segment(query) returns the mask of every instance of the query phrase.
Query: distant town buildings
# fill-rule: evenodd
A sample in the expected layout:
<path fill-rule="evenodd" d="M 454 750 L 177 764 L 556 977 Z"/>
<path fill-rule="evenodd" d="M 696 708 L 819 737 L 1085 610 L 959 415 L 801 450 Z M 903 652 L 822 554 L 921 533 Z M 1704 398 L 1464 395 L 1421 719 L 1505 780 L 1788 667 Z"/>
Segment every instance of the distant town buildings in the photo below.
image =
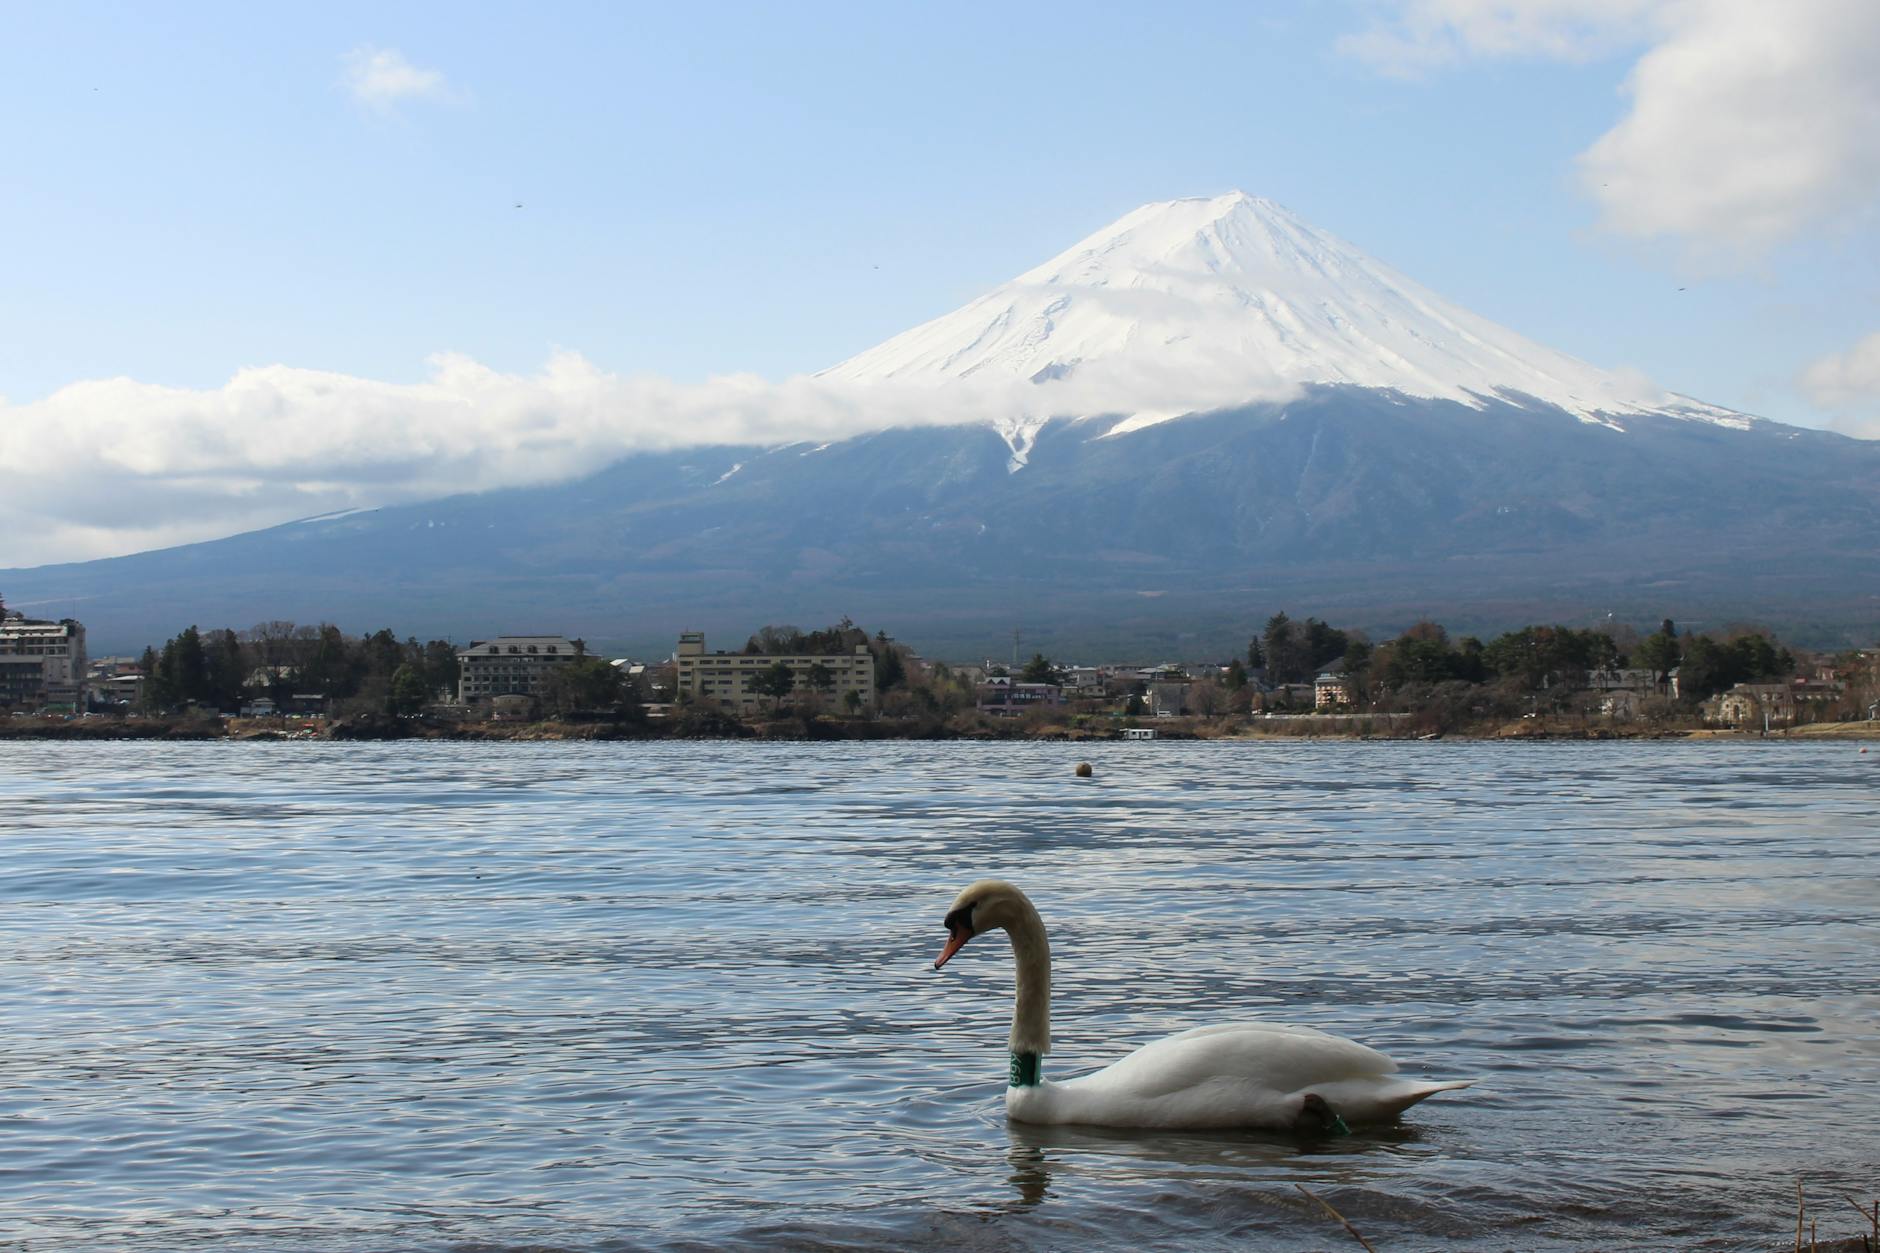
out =
<path fill-rule="evenodd" d="M 1740 683 L 1715 699 L 1714 720 L 1730 726 L 1759 725 L 1788 725 L 1795 720 L 1795 702 L 1789 686 L 1783 683 Z"/>
<path fill-rule="evenodd" d="M 93 703 L 112 708 L 126 708 L 135 706 L 140 702 L 147 677 L 138 659 L 127 657 L 105 657 L 91 660 L 88 667 L 88 692 Z"/>
<path fill-rule="evenodd" d="M 1056 684 L 1020 682 L 1007 676 L 992 676 L 977 685 L 977 707 L 981 712 L 996 716 L 1016 716 L 1031 708 L 1042 707 L 1056 707 L 1063 704 L 1063 689 Z"/>
<path fill-rule="evenodd" d="M 500 636 L 487 641 L 477 641 L 456 653 L 460 668 L 458 702 L 473 710 L 490 708 L 496 697 L 520 696 L 532 700 L 540 698 L 545 680 L 556 667 L 581 659 L 585 651 L 575 642 L 559 636 Z"/>
<path fill-rule="evenodd" d="M 1587 672 L 1586 689 L 1597 692 L 1627 691 L 1647 694 L 1658 693 L 1669 693 L 1669 678 L 1661 682 L 1657 671 L 1641 668 L 1622 669 L 1597 669 Z"/>
<path fill-rule="evenodd" d="M 63 708 L 76 711 L 83 708 L 86 697 L 87 668 L 84 627 L 72 618 L 49 622 L 8 614 L 0 623 L 0 706 L 16 708 Z"/>
<path fill-rule="evenodd" d="M 760 711 L 776 699 L 762 690 L 764 683 L 753 681 L 780 663 L 787 667 L 793 679 L 793 691 L 819 693 L 842 707 L 873 710 L 877 702 L 875 662 L 867 644 L 856 644 L 850 653 L 777 655 L 745 653 L 707 652 L 703 632 L 681 633 L 675 654 L 677 691 L 681 697 L 696 700 L 711 699 L 740 714 Z"/>
<path fill-rule="evenodd" d="M 1847 684 L 1838 678 L 1800 676 L 1786 682 L 1740 683 L 1705 703 L 1704 714 L 1709 721 L 1732 727 L 1770 728 L 1819 719 L 1823 713 L 1847 702 Z"/>
<path fill-rule="evenodd" d="M 1617 722 L 1631 722 L 1645 715 L 1648 700 L 1657 697 L 1669 699 L 1675 691 L 1675 671 L 1662 675 L 1649 668 L 1594 669 L 1586 675 L 1586 690 L 1597 705 L 1588 707 L 1590 711 Z"/>
<path fill-rule="evenodd" d="M 252 718 L 385 715 L 530 721 L 550 702 L 564 716 L 592 690 L 595 710 L 616 718 L 685 717 L 688 704 L 714 714 L 920 718 L 965 728 L 972 720 L 1057 712 L 1082 731 L 1152 719 L 1362 719 L 1417 715 L 1424 725 L 1481 725 L 1518 718 L 1524 734 L 1529 720 L 1569 718 L 1584 732 L 1594 716 L 1613 724 L 1644 720 L 1658 731 L 1703 722 L 1757 732 L 1864 718 L 1880 720 L 1880 649 L 1790 658 L 1759 635 L 1717 646 L 1707 658 L 1693 646 L 1686 669 L 1558 666 L 1536 675 L 1503 657 L 1500 671 L 1483 668 L 1479 649 L 1473 679 L 1406 683 L 1403 669 L 1322 661 L 1313 681 L 1272 682 L 1278 674 L 1237 660 L 1059 666 L 1039 653 L 1024 666 L 926 663 L 882 633 L 872 638 L 847 620 L 826 631 L 766 626 L 739 652 L 708 651 L 703 632 L 683 632 L 669 664 L 589 657 L 584 642 L 557 635 L 503 635 L 458 649 L 443 641 L 399 645 L 389 632 L 350 640 L 335 627 L 185 633 L 144 657 L 87 658 L 85 626 L 74 620 L 50 621 L 0 614 L 0 716 L 14 718 L 213 713 Z M 1694 690 L 1681 700 L 1678 682 L 1688 674 Z M 1758 680 L 1724 685 L 1747 673 Z"/>
<path fill-rule="evenodd" d="M 1188 712 L 1191 683 L 1184 679 L 1159 678 L 1146 683 L 1146 703 L 1148 712 L 1154 717 L 1167 718 L 1182 716 Z"/>

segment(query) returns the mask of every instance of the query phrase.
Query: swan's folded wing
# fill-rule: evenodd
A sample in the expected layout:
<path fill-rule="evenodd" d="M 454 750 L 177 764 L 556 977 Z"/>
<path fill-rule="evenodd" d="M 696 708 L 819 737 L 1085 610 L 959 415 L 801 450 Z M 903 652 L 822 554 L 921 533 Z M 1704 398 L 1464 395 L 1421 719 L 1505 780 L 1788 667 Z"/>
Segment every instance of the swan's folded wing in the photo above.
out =
<path fill-rule="evenodd" d="M 1126 1091 L 1138 1099 L 1151 1099 L 1226 1079 L 1254 1083 L 1271 1092 L 1285 1093 L 1346 1080 L 1378 1077 L 1396 1072 L 1396 1064 L 1385 1055 L 1353 1041 L 1312 1029 L 1276 1024 L 1233 1024 L 1193 1029 L 1149 1043 L 1104 1070 L 1078 1081 Z"/>

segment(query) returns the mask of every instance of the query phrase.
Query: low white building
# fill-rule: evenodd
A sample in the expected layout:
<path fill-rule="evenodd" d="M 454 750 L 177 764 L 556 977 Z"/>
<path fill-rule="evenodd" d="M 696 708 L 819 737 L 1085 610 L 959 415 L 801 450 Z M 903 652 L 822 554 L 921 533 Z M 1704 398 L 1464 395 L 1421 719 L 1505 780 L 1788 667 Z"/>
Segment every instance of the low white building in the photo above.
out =
<path fill-rule="evenodd" d="M 89 659 L 87 670 L 86 687 L 90 703 L 95 706 L 114 708 L 135 706 L 139 703 L 146 678 L 139 659 L 132 657 L 107 657 Z"/>
<path fill-rule="evenodd" d="M 1007 676 L 992 676 L 977 685 L 977 708 L 981 712 L 996 716 L 1015 716 L 1033 707 L 1057 707 L 1063 704 L 1063 689 L 1055 684 L 1022 682 Z"/>
<path fill-rule="evenodd" d="M 1645 694 L 1657 692 L 1660 687 L 1656 671 L 1643 668 L 1593 670 L 1587 674 L 1587 686 L 1589 690 L 1600 692 L 1617 691 L 1629 691 Z"/>
<path fill-rule="evenodd" d="M 1352 688 L 1349 678 L 1342 674 L 1326 672 L 1316 677 L 1313 687 L 1313 704 L 1315 709 L 1321 709 L 1346 706 L 1352 704 Z"/>

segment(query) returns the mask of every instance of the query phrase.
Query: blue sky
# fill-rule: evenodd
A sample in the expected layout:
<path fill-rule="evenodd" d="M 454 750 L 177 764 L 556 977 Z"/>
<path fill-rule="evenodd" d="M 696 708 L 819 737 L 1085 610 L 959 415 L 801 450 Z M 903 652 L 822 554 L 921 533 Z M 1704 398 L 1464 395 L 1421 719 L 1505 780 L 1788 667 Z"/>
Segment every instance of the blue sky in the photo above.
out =
<path fill-rule="evenodd" d="M 1143 202 L 1240 188 L 1270 198 L 1470 309 L 1600 366 L 1637 368 L 1668 388 L 1768 417 L 1877 435 L 1880 269 L 1872 90 L 1859 80 L 1880 40 L 1866 4 L 1797 0 L 1795 8 L 1705 0 L 1681 8 L 1632 0 L 1355 0 L 1351 3 L 1203 4 L 1153 13 L 1123 5 L 512 6 L 434 5 L 7 7 L 0 17 L 0 425 L 53 417 L 100 445 L 137 446 L 112 467 L 177 483 L 210 472 L 173 449 L 224 440 L 181 411 L 211 407 L 240 370 L 281 366 L 385 384 L 422 384 L 445 352 L 502 375 L 534 375 L 560 350 L 598 371 L 690 384 L 739 372 L 774 380 L 822 368 L 983 292 Z M 60 467 L 34 463 L 0 431 L 1 565 L 91 556 L 226 531 L 272 516 L 255 483 L 170 492 L 142 518 L 21 492 Z M 1680 81 L 1760 53 L 1774 9 L 1796 12 L 1801 66 L 1749 84 L 1751 120 L 1722 115 Z M 354 448 L 293 468 L 299 482 L 342 480 L 360 503 L 428 489 Z M 1589 182 L 1588 152 L 1630 121 L 1612 176 L 1629 200 Z M 1786 184 L 1760 200 L 1689 201 L 1690 187 Z M 1745 130 L 1787 110 L 1798 129 L 1745 144 Z M 1824 151 L 1789 163 L 1799 133 Z"/>

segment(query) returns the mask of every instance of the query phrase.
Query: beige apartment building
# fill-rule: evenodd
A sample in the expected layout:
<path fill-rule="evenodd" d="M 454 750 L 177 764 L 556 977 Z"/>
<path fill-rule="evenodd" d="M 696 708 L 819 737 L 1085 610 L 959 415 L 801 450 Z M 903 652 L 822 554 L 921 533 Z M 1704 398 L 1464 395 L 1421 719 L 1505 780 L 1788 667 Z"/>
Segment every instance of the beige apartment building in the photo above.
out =
<path fill-rule="evenodd" d="M 768 709 L 770 698 L 750 690 L 749 680 L 781 661 L 789 667 L 796 679 L 796 694 L 815 690 L 808 681 L 813 666 L 821 665 L 830 673 L 834 684 L 821 693 L 835 709 L 845 708 L 849 692 L 857 695 L 861 708 L 871 710 L 876 706 L 875 669 L 873 657 L 867 645 L 856 645 L 852 654 L 814 655 L 762 655 L 706 651 L 703 632 L 681 633 L 675 655 L 678 693 L 693 699 L 709 698 L 742 714 Z"/>
<path fill-rule="evenodd" d="M 570 663 L 584 656 L 583 648 L 562 636 L 500 636 L 488 641 L 477 641 L 457 653 L 460 670 L 458 701 L 465 706 L 486 707 L 498 696 L 540 697 L 544 680 L 556 666 Z"/>
<path fill-rule="evenodd" d="M 29 708 L 65 706 L 77 711 L 84 706 L 87 669 L 84 626 L 71 619 L 53 622 L 8 615 L 0 623 L 0 707 Z"/>

